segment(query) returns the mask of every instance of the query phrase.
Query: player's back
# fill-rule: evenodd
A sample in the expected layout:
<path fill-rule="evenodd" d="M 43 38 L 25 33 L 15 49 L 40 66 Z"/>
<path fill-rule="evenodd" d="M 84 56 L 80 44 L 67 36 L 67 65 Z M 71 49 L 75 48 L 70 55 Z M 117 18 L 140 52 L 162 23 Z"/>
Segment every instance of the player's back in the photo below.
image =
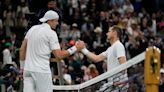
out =
<path fill-rule="evenodd" d="M 52 31 L 48 25 L 49 24 L 40 24 L 42 25 L 37 25 L 31 28 L 27 34 L 25 38 L 27 39 L 27 45 L 25 65 L 25 70 L 37 72 L 49 73 L 50 72 L 49 65 L 49 60 L 51 49 L 50 51 L 49 44 L 49 40 L 48 36 L 51 32 Z"/>

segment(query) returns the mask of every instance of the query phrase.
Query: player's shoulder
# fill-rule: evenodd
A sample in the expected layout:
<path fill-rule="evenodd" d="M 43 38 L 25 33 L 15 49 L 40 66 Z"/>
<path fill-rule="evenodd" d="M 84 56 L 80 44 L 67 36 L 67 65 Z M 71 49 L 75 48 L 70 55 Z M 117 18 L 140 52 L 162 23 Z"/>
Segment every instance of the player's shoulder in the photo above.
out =
<path fill-rule="evenodd" d="M 123 44 L 119 41 L 121 40 L 119 40 L 114 43 L 114 44 L 118 45 L 122 45 Z"/>
<path fill-rule="evenodd" d="M 115 44 L 116 47 L 124 47 L 124 45 L 119 41 L 118 40 Z"/>
<path fill-rule="evenodd" d="M 52 35 L 57 37 L 57 35 L 56 31 L 55 31 L 51 29 L 50 31 L 50 35 Z"/>
<path fill-rule="evenodd" d="M 29 32 L 37 29 L 38 27 L 39 29 L 39 25 L 34 25 L 27 31 Z"/>
<path fill-rule="evenodd" d="M 55 32 L 54 30 L 50 28 L 51 29 L 47 29 L 43 30 L 47 32 L 44 32 L 44 34 L 48 34 L 50 36 L 57 36 L 56 30 Z"/>

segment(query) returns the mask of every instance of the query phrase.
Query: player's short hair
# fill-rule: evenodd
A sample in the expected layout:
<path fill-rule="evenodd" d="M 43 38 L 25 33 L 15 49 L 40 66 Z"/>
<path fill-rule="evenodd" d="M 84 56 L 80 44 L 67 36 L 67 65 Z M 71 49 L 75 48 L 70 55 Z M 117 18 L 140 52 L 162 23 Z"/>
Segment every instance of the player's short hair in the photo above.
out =
<path fill-rule="evenodd" d="M 112 25 L 112 30 L 116 32 L 119 39 L 120 37 L 121 39 L 122 32 L 121 28 L 116 25 L 114 25 L 113 27 Z"/>

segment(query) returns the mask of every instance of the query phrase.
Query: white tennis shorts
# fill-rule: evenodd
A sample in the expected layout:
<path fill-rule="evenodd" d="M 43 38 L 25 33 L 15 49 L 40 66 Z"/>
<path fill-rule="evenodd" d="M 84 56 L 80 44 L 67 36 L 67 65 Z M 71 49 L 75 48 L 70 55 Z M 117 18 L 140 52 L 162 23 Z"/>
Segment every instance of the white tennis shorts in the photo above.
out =
<path fill-rule="evenodd" d="M 53 92 L 52 85 L 53 85 L 52 82 L 52 77 L 50 73 L 44 73 L 34 72 L 28 71 L 24 71 L 23 79 L 24 77 L 24 83 L 23 92 Z"/>

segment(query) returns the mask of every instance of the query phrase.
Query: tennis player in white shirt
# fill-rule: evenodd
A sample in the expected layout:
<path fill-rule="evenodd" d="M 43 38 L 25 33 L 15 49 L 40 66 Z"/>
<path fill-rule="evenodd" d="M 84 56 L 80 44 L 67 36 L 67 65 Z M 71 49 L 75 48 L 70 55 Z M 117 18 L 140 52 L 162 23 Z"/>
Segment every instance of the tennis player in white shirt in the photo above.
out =
<path fill-rule="evenodd" d="M 49 64 L 51 63 L 49 62 L 50 56 L 51 51 L 55 56 L 57 58 L 61 59 L 73 54 L 74 53 L 84 48 L 84 42 L 80 41 L 79 41 L 72 47 L 67 50 L 61 50 L 58 40 L 58 38 L 57 33 L 53 30 L 51 29 L 55 29 L 58 24 L 59 15 L 54 11 L 50 10 L 45 13 L 45 15 L 40 20 L 41 23 L 42 21 L 42 24 L 32 26 L 28 31 L 22 43 L 20 50 L 20 61 L 21 67 L 22 69 L 24 65 L 24 70 L 23 75 L 24 83 L 23 92 L 53 92 L 52 85 L 52 77 Z"/>
<path fill-rule="evenodd" d="M 107 64 L 107 71 L 111 71 L 114 68 L 126 62 L 126 57 L 124 45 L 121 43 L 119 39 L 120 39 L 121 35 L 121 30 L 120 28 L 116 26 L 113 26 L 109 28 L 109 30 L 106 35 L 107 35 L 107 40 L 110 42 L 111 46 L 105 51 L 98 55 L 95 54 L 86 49 L 87 48 L 82 49 L 82 53 L 84 54 L 90 59 L 95 62 L 98 62 L 106 60 Z M 124 71 L 124 73 L 119 74 L 113 77 L 120 77 L 120 82 L 127 81 L 128 79 L 127 75 Z M 110 81 L 112 84 L 116 81 L 112 78 L 109 78 L 108 81 Z M 123 91 L 121 88 L 120 90 L 118 89 L 120 92 L 127 92 L 125 90 Z M 116 92 L 118 92 L 117 90 Z"/>

